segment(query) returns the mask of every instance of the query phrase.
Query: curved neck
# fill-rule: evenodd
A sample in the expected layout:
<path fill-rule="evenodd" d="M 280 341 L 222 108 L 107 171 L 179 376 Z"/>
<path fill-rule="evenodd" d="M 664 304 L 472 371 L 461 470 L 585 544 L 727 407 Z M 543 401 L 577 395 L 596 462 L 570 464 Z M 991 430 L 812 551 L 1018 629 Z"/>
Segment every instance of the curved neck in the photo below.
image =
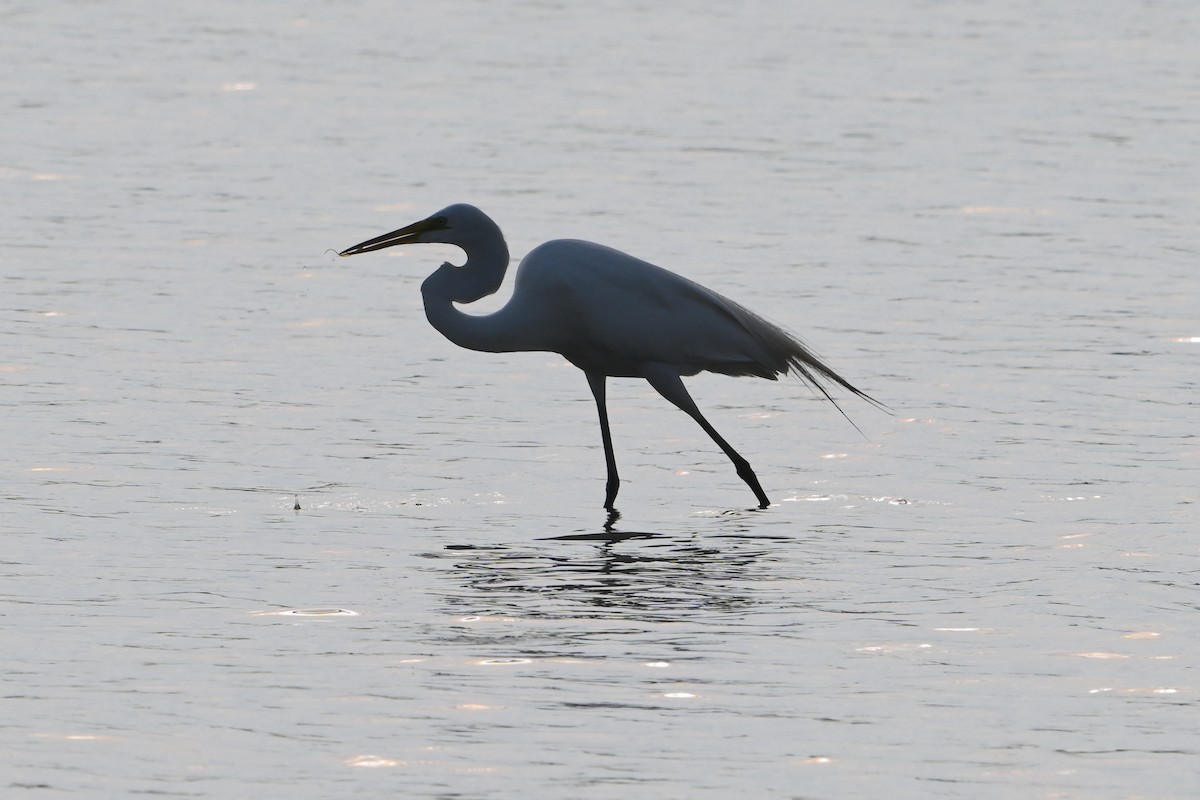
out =
<path fill-rule="evenodd" d="M 502 284 L 509 262 L 509 251 L 498 226 L 458 243 L 468 258 L 461 267 L 445 264 L 434 275 L 447 269 L 452 274 L 445 278 L 445 284 L 450 290 L 450 299 L 458 303 L 471 303 L 496 292 Z"/>
<path fill-rule="evenodd" d="M 446 262 L 423 282 L 421 288 L 427 318 L 432 326 L 457 345 L 470 349 L 489 352 L 503 352 L 513 349 L 502 330 L 498 330 L 492 315 L 474 315 L 463 313 L 454 303 L 471 303 L 496 292 L 502 284 L 509 261 L 509 253 L 501 232 L 497 229 L 458 243 L 467 255 L 466 263 L 459 267 Z"/>

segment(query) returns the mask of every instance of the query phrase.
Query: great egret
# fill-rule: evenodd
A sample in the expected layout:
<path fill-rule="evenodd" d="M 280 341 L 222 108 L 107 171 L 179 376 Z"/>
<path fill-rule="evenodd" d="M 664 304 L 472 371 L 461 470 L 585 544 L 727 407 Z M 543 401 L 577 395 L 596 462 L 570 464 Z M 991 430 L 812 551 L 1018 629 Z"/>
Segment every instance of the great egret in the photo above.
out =
<path fill-rule="evenodd" d="M 461 267 L 445 262 L 421 284 L 427 320 L 453 343 L 468 349 L 489 352 L 542 351 L 559 353 L 585 373 L 597 405 L 607 469 L 605 508 L 613 514 L 619 483 L 606 406 L 606 377 L 644 377 L 656 391 L 695 420 L 728 457 L 764 509 L 770 502 L 750 464 L 729 445 L 702 415 L 680 379 L 705 370 L 732 376 L 755 376 L 772 380 L 791 371 L 836 405 L 823 382 L 828 381 L 879 407 L 883 406 L 833 371 L 793 336 L 736 303 L 688 279 L 609 247 L 581 240 L 553 240 L 536 247 L 520 262 L 511 299 L 502 309 L 487 315 L 467 315 L 454 305 L 471 303 L 499 290 L 509 263 L 509 251 L 499 226 L 477 207 L 456 203 L 420 221 L 341 251 L 343 257 L 408 243 L 446 243 L 462 248 L 468 260 Z"/>

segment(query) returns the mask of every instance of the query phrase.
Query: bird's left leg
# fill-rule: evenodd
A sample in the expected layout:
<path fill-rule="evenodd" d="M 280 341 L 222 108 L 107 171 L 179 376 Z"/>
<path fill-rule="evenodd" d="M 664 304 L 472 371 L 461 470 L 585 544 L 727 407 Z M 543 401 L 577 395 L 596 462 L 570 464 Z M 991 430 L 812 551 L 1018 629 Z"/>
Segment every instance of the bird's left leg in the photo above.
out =
<path fill-rule="evenodd" d="M 737 473 L 755 494 L 761 508 L 767 508 L 770 503 L 756 475 L 748 462 L 728 444 L 728 443 L 702 415 L 683 383 L 678 373 L 668 365 L 648 365 L 643 374 L 653 388 L 661 395 L 694 419 L 722 450 L 734 465 Z"/>
<path fill-rule="evenodd" d="M 603 374 L 586 371 L 586 375 L 597 406 L 607 469 L 606 498 L 604 506 L 610 513 L 615 513 L 614 502 L 619 489 L 619 481 L 613 448 L 606 404 L 606 378 Z M 615 519 L 610 516 L 610 523 Z"/>

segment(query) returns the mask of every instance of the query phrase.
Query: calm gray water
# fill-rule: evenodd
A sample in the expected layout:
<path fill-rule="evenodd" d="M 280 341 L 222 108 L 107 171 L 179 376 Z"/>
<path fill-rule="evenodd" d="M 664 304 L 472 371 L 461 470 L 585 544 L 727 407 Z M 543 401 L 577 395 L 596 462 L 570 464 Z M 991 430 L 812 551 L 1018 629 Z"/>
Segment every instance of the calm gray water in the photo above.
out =
<path fill-rule="evenodd" d="M 1193 2 L 637 2 L 207 2 L 8 2 L 0 12 L 3 228 L 0 241 L 2 775 L 4 797 L 824 798 L 1184 798 L 1200 789 L 1198 514 L 1200 11 Z M 689 384 L 716 426 L 752 461 L 776 505 L 763 512 L 703 432 L 639 381 L 609 382 L 625 517 L 604 535 L 602 449 L 584 377 L 556 356 L 460 351 L 426 325 L 417 286 L 453 250 L 430 245 L 341 260 L 329 253 L 462 200 L 480 205 L 500 222 L 517 257 L 549 237 L 594 238 L 692 276 L 789 326 L 896 415 L 846 403 L 863 436 L 799 384 L 699 376 Z"/>

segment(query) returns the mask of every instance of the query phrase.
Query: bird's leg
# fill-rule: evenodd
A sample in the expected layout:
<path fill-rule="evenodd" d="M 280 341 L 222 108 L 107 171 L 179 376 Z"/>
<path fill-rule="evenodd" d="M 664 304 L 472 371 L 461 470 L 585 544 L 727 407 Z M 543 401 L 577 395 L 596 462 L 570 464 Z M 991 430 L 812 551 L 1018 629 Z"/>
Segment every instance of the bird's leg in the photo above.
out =
<path fill-rule="evenodd" d="M 592 372 L 585 372 L 597 406 L 607 469 L 606 496 L 604 508 L 611 512 L 615 513 L 614 503 L 619 489 L 619 479 L 615 460 L 606 405 L 606 396 L 605 375 Z"/>
<path fill-rule="evenodd" d="M 656 365 L 644 370 L 644 375 L 653 388 L 673 404 L 693 418 L 722 450 L 732 462 L 738 475 L 753 491 L 759 503 L 759 508 L 767 508 L 770 503 L 755 473 L 746 459 L 736 452 L 702 415 L 683 383 L 678 373 L 668 367 Z"/>

